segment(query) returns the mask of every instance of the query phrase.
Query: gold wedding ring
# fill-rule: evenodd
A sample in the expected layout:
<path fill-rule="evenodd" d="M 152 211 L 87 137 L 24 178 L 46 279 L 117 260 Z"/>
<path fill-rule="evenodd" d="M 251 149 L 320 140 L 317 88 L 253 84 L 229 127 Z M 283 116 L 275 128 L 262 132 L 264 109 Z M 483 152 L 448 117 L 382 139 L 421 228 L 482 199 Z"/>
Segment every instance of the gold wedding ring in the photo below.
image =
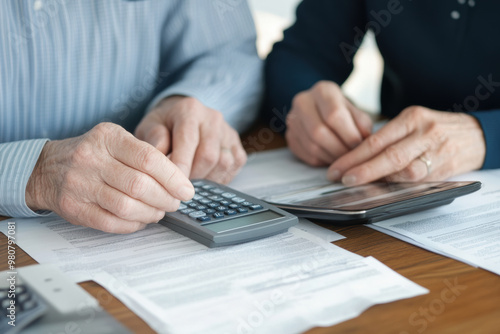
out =
<path fill-rule="evenodd" d="M 430 159 L 427 158 L 422 155 L 421 154 L 418 159 L 423 162 L 426 166 L 427 170 L 427 174 L 428 176 L 431 172 L 432 163 Z"/>

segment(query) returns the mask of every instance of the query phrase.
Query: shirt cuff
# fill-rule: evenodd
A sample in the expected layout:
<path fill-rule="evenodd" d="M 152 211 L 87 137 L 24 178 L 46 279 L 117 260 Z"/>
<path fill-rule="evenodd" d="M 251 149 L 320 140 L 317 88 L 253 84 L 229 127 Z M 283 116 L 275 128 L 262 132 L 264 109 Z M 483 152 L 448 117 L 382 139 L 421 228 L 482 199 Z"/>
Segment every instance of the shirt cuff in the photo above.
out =
<path fill-rule="evenodd" d="M 41 152 L 48 139 L 38 139 L 36 140 L 30 140 L 6 143 L 0 144 L 0 215 L 12 217 L 39 217 L 48 215 L 50 212 L 36 213 L 27 206 L 25 198 L 26 187 L 29 179 L 37 162 Z"/>

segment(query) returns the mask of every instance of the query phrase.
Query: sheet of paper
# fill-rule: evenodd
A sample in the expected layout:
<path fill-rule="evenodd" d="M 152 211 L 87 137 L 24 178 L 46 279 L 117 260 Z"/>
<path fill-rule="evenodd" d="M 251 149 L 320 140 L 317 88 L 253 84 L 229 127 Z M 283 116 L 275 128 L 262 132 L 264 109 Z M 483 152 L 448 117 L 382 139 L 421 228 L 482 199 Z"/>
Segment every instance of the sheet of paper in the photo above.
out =
<path fill-rule="evenodd" d="M 349 252 L 297 228 L 291 228 L 289 232 L 242 245 L 213 249 L 207 248 L 160 225 L 152 225 L 142 231 L 128 235 L 113 235 L 72 225 L 59 218 L 16 220 L 16 233 L 19 245 L 40 263 L 52 263 L 77 280 L 92 278 L 112 293 L 146 321 L 152 328 L 161 333 L 298 333 L 315 326 L 329 326 L 356 316 L 372 305 L 425 294 L 427 290 L 402 277 L 372 258 L 365 258 Z M 6 233 L 5 224 L 0 224 Z"/>
<path fill-rule="evenodd" d="M 300 189 L 323 185 L 331 183 L 326 178 L 326 168 L 313 168 L 299 161 L 287 148 L 261 152 L 249 155 L 247 164 L 229 185 L 229 186 L 259 198 L 263 198 L 289 192 Z"/>
<path fill-rule="evenodd" d="M 390 231 L 393 236 L 397 237 L 401 235 L 414 241 L 421 247 L 443 254 L 490 271 L 500 275 L 500 170 L 467 173 L 453 179 L 462 181 L 481 181 L 483 185 L 480 191 L 458 198 L 451 204 L 433 209 L 376 223 L 377 230 L 384 231 Z"/>

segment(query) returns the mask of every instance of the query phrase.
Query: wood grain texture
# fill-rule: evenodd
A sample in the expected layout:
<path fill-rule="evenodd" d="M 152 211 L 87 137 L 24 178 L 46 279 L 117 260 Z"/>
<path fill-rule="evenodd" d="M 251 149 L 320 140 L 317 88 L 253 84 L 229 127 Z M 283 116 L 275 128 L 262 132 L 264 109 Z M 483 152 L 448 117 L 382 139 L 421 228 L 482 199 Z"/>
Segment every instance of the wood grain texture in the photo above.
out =
<path fill-rule="evenodd" d="M 315 328 L 307 334 L 343 333 L 396 333 L 400 334 L 445 333 L 498 333 L 500 326 L 500 276 L 430 252 L 381 233 L 365 226 L 339 227 L 322 223 L 321 225 L 347 237 L 347 238 L 334 243 L 345 249 L 363 256 L 372 256 L 405 277 L 430 290 L 430 294 L 371 307 L 358 317 L 329 328 Z M 80 285 L 98 300 L 107 311 L 126 326 L 136 333 L 154 333 L 144 322 L 117 299 L 95 282 L 85 282 Z M 271 132 L 257 126 L 246 135 L 243 141 L 248 152 L 283 147 L 284 139 L 275 133 L 270 137 Z M 7 270 L 7 238 L 0 234 L 0 270 Z M 19 267 L 37 263 L 19 248 L 16 254 L 16 265 Z"/>

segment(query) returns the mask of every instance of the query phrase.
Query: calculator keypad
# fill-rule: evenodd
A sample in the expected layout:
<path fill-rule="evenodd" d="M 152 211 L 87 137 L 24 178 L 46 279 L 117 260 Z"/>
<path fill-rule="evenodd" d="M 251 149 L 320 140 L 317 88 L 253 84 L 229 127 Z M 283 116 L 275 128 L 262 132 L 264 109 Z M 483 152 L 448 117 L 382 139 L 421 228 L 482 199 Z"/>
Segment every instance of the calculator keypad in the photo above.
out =
<path fill-rule="evenodd" d="M 193 182 L 195 190 L 195 195 L 192 200 L 181 202 L 178 212 L 182 214 L 186 215 L 195 220 L 202 225 L 219 221 L 228 218 L 228 219 L 262 210 L 264 210 L 263 207 L 235 194 L 219 188 L 210 184 L 205 184 L 202 180 Z"/>

